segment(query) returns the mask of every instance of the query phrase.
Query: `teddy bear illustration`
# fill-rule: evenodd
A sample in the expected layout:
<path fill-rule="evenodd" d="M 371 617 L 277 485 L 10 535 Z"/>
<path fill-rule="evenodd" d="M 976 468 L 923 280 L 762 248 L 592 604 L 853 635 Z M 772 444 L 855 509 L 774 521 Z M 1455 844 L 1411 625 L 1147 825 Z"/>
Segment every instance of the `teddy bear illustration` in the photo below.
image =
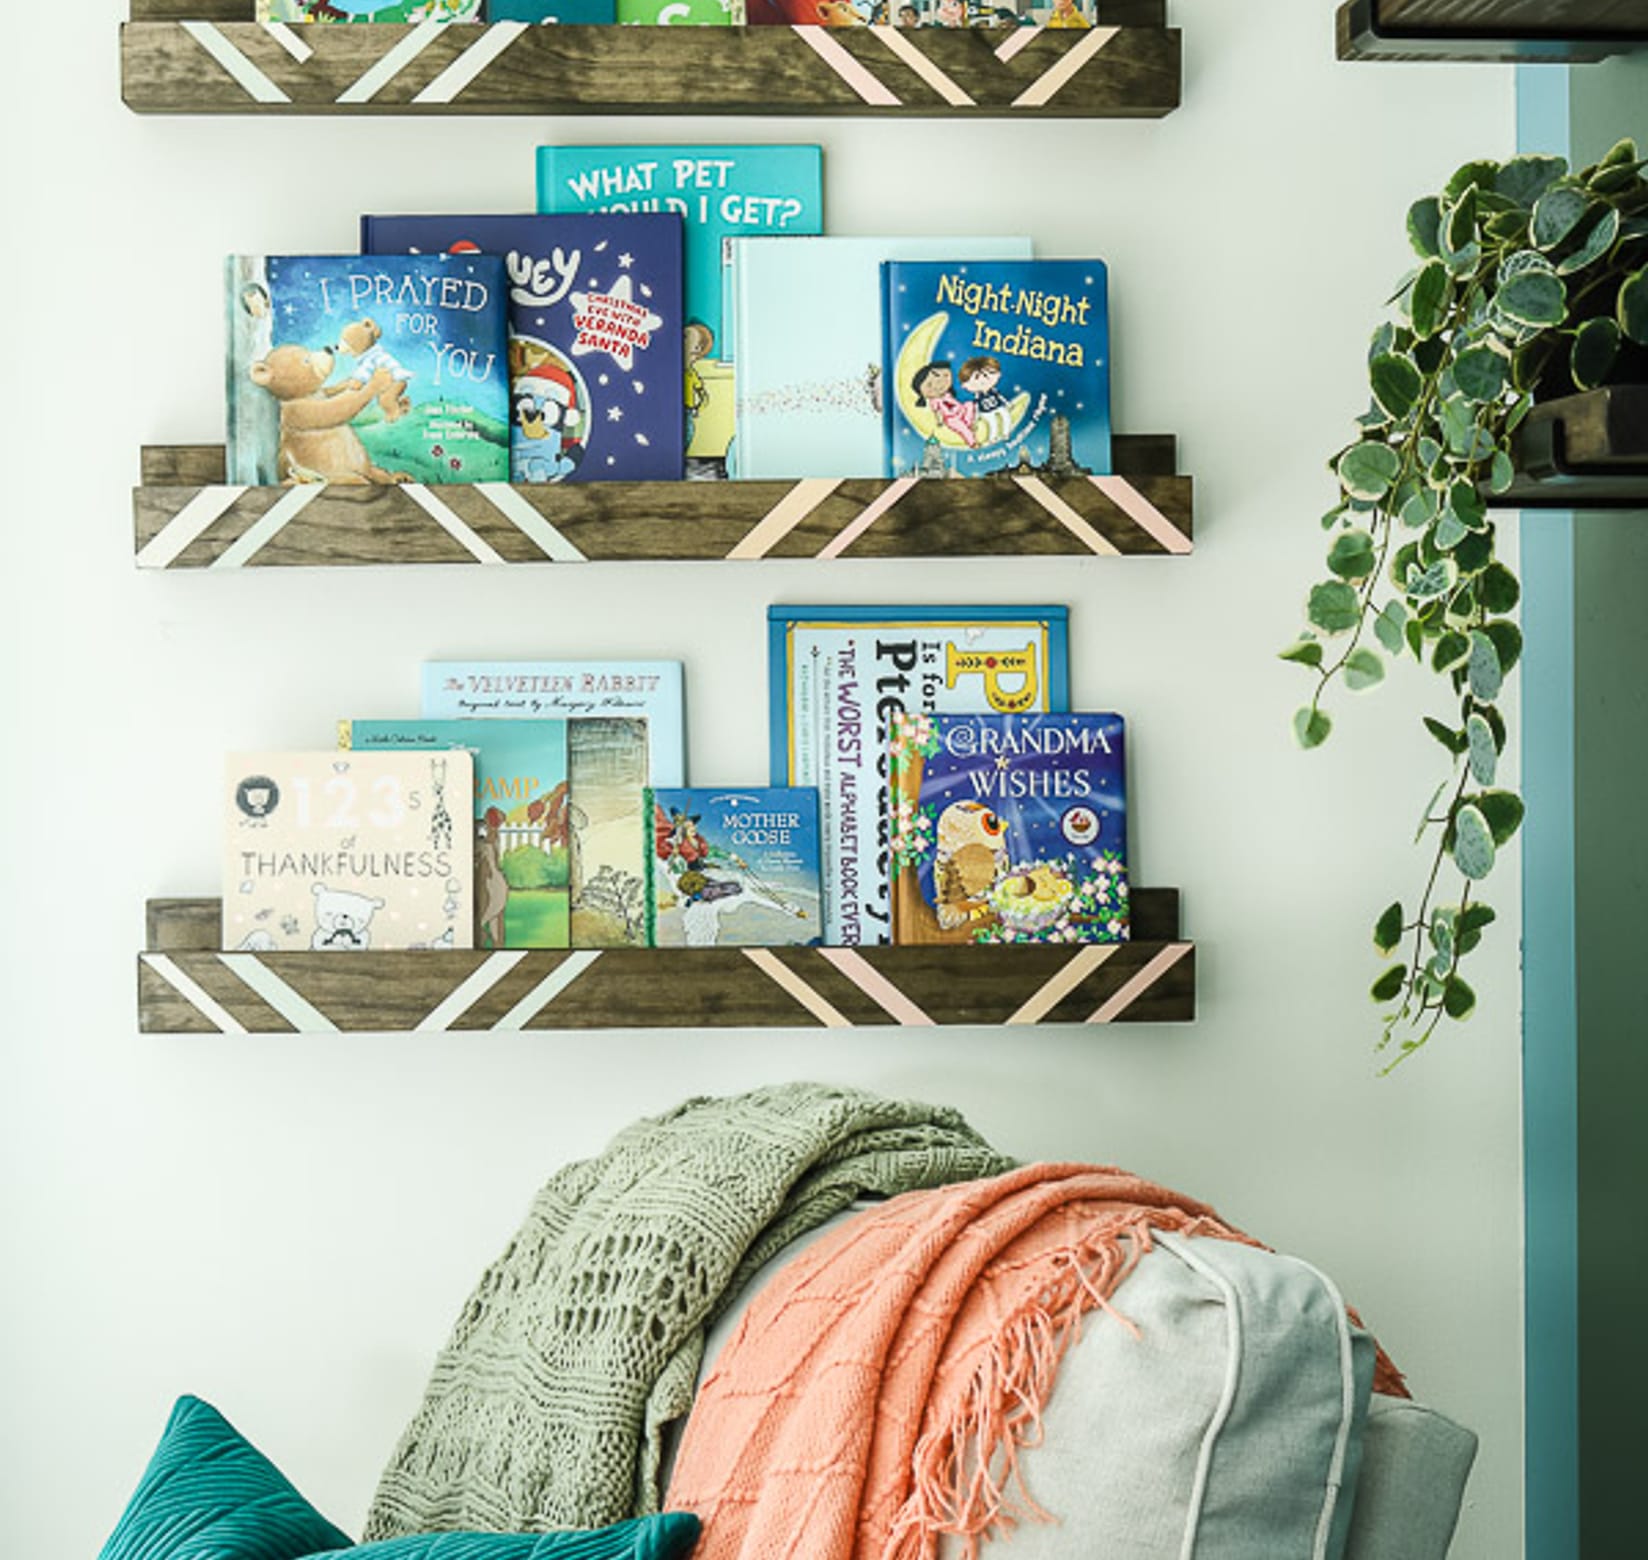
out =
<path fill-rule="evenodd" d="M 368 317 L 343 326 L 336 351 L 355 360 L 346 377 L 326 392 L 329 396 L 341 393 L 351 385 L 365 387 L 382 367 L 390 372 L 392 383 L 378 395 L 377 400 L 386 420 L 392 423 L 411 409 L 406 387 L 413 376 L 381 343 L 382 331 L 374 319 Z"/>
<path fill-rule="evenodd" d="M 335 365 L 334 353 L 325 349 L 310 350 L 298 345 L 279 345 L 249 368 L 251 380 L 274 395 L 280 406 L 280 437 L 276 472 L 286 485 L 311 482 L 387 485 L 411 481 L 410 473 L 386 471 L 374 464 L 350 423 L 370 402 L 392 388 L 393 378 L 388 367 L 380 367 L 364 385 L 345 384 L 329 393 L 325 387 Z"/>
<path fill-rule="evenodd" d="M 370 922 L 375 911 L 383 907 L 385 901 L 348 890 L 331 889 L 322 883 L 315 883 L 312 890 L 315 898 L 316 927 L 311 938 L 310 949 L 324 951 L 362 951 L 370 947 Z"/>

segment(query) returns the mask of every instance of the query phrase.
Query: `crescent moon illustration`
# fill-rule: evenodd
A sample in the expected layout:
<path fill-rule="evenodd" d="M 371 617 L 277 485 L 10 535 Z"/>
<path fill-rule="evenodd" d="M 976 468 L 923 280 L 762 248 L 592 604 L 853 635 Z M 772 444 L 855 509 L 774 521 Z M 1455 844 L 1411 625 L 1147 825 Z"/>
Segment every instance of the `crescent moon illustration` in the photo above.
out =
<path fill-rule="evenodd" d="M 895 366 L 895 391 L 900 411 L 923 442 L 934 439 L 944 448 L 963 449 L 970 447 L 955 431 L 939 423 L 930 409 L 917 401 L 912 381 L 918 370 L 933 360 L 938 343 L 948 322 L 948 312 L 941 311 L 928 317 L 912 328 L 899 352 Z M 988 443 L 1000 443 L 1012 434 L 1028 410 L 1031 398 L 1028 392 L 1021 392 L 1010 401 L 1000 427 Z"/>

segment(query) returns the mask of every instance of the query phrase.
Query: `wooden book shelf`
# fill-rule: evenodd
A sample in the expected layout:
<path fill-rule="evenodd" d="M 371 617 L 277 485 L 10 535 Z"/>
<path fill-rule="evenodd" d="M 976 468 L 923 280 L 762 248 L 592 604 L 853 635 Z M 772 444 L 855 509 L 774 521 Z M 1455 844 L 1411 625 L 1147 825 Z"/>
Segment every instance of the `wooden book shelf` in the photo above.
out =
<path fill-rule="evenodd" d="M 1097 477 L 995 477 L 963 480 L 905 479 L 603 483 L 515 486 L 499 483 L 371 487 L 316 484 L 264 488 L 227 485 L 222 446 L 149 447 L 142 452 L 142 484 L 133 493 L 136 557 L 139 567 L 185 569 L 255 566 L 907 557 L 1181 555 L 1191 552 L 1192 478 L 1174 474 L 1176 443 L 1171 436 L 1122 437 L 1112 441 L 1117 475 Z"/>
<path fill-rule="evenodd" d="M 1180 32 L 1165 26 L 1165 0 L 1098 0 L 1099 26 L 1081 32 L 1046 28 L 942 29 L 779 27 L 448 25 L 281 25 L 255 22 L 253 0 L 134 0 L 121 36 L 122 95 L 128 107 L 143 113 L 406 114 L 701 114 L 1159 118 L 1179 105 L 1182 72 Z"/>
<path fill-rule="evenodd" d="M 1351 61 L 1370 60 L 1589 63 L 1648 46 L 1648 7 L 1640 0 L 1346 0 L 1337 13 L 1338 58 Z"/>
<path fill-rule="evenodd" d="M 1502 508 L 1596 509 L 1601 508 L 1648 509 L 1648 384 L 1608 387 L 1535 405 L 1516 432 L 1514 450 L 1517 479 L 1505 493 L 1490 496 L 1491 506 Z"/>
<path fill-rule="evenodd" d="M 219 900 L 150 900 L 147 915 L 147 950 L 137 960 L 139 1024 L 143 1033 L 452 1032 L 634 1028 L 912 1027 L 1187 1022 L 1195 1017 L 1195 947 L 1179 937 L 1179 891 L 1141 888 L 1133 894 L 1133 941 L 1116 945 L 726 949 L 635 949 L 488 952 L 220 953 Z"/>

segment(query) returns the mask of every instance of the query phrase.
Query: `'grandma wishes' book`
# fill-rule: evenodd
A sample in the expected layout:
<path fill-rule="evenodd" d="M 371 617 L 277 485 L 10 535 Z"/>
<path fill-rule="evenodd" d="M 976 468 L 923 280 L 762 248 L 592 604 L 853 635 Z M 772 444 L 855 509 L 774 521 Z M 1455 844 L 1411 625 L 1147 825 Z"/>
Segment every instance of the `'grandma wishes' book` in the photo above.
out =
<path fill-rule="evenodd" d="M 675 211 L 685 222 L 685 363 L 686 451 L 690 476 L 724 475 L 728 447 L 734 435 L 733 353 L 726 338 L 730 323 L 725 313 L 727 242 L 732 236 L 764 233 L 813 235 L 822 232 L 822 159 L 817 145 L 648 146 L 545 146 L 538 149 L 538 207 L 543 212 L 606 211 Z"/>
<path fill-rule="evenodd" d="M 256 0 L 255 21 L 270 22 L 412 24 L 427 22 L 479 22 L 485 19 L 486 0 Z M 492 0 L 494 9 L 507 0 Z"/>
<path fill-rule="evenodd" d="M 654 946 L 770 946 L 821 942 L 820 864 L 817 795 L 812 789 L 777 787 L 744 789 L 656 788 L 649 792 L 652 813 L 651 892 L 652 939 Z"/>
<path fill-rule="evenodd" d="M 511 480 L 517 483 L 617 480 L 679 480 L 683 474 L 682 220 L 676 213 L 497 216 L 367 216 L 361 222 L 362 249 L 372 254 L 479 252 L 503 257 L 508 290 Z"/>
<path fill-rule="evenodd" d="M 356 952 L 381 949 L 470 948 L 473 936 L 471 831 L 468 822 L 474 772 L 468 751 L 352 753 L 335 751 L 230 754 L 225 772 L 221 942 L 226 950 Z"/>
<path fill-rule="evenodd" d="M 887 723 L 898 710 L 1015 713 L 1068 709 L 1068 610 L 1062 606 L 863 607 L 774 607 L 769 609 L 770 772 L 773 783 L 817 787 L 821 809 L 825 942 L 836 947 L 891 941 L 890 870 L 886 835 Z"/>
<path fill-rule="evenodd" d="M 509 473 L 506 316 L 502 260 L 481 255 L 403 257 L 234 256 L 226 262 L 228 421 L 228 481 L 248 485 L 319 483 L 350 485 L 426 484 L 507 481 Z"/>
<path fill-rule="evenodd" d="M 647 945 L 647 856 L 651 841 L 644 795 L 648 780 L 648 736 L 646 720 L 623 718 L 590 719 L 575 718 L 568 721 L 571 863 L 571 939 L 573 948 Z"/>
<path fill-rule="evenodd" d="M 1123 719 L 1112 714 L 963 715 L 903 713 L 893 720 L 889 745 L 892 774 L 891 844 L 896 873 L 893 892 L 894 942 L 920 944 L 970 942 L 1103 943 L 1127 941 L 1129 931 Z"/>
<path fill-rule="evenodd" d="M 1106 268 L 1099 260 L 1037 260 L 1011 263 L 889 262 L 882 270 L 887 475 L 898 476 L 1078 476 L 1110 472 L 1109 358 Z"/>
<path fill-rule="evenodd" d="M 339 749 L 358 751 L 396 750 L 439 751 L 463 748 L 474 762 L 472 811 L 475 858 L 475 946 L 483 948 L 565 948 L 570 946 L 568 728 L 563 720 L 465 721 L 461 720 L 361 719 L 339 722 Z"/>

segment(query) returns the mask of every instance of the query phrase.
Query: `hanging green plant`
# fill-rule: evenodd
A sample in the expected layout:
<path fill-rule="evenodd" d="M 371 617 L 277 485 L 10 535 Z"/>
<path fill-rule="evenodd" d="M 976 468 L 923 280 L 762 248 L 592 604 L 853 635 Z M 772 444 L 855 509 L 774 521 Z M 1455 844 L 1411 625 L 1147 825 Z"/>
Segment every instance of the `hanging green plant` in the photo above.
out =
<path fill-rule="evenodd" d="M 1392 904 L 1376 919 L 1372 941 L 1387 964 L 1370 991 L 1385 1010 L 1379 1048 L 1396 1047 L 1392 1067 L 1426 1043 L 1443 1018 L 1468 1019 L 1477 1001 L 1460 968 L 1496 916 L 1479 889 L 1523 821 L 1524 800 L 1497 777 L 1508 734 L 1499 699 L 1523 649 L 1513 613 L 1520 597 L 1519 579 L 1496 553 L 1496 531 L 1484 494 L 1505 492 L 1514 479 L 1512 437 L 1534 401 L 1648 375 L 1648 189 L 1634 143 L 1624 140 L 1593 166 L 1574 174 L 1560 157 L 1471 162 L 1457 171 L 1440 194 L 1416 202 L 1407 216 L 1408 235 L 1419 261 L 1392 299 L 1398 316 L 1375 331 L 1367 362 L 1373 400 L 1355 440 L 1332 459 L 1341 501 L 1325 515 L 1328 578 L 1309 591 L 1304 633 L 1280 655 L 1313 673 L 1317 686 L 1292 723 L 1302 747 L 1319 747 L 1333 730 L 1323 699 L 1336 679 L 1355 692 L 1383 682 L 1388 658 L 1410 655 L 1442 677 L 1454 700 L 1452 719 L 1422 718 L 1452 763 L 1422 813 L 1418 837 L 1435 843 L 1417 902 Z"/>

